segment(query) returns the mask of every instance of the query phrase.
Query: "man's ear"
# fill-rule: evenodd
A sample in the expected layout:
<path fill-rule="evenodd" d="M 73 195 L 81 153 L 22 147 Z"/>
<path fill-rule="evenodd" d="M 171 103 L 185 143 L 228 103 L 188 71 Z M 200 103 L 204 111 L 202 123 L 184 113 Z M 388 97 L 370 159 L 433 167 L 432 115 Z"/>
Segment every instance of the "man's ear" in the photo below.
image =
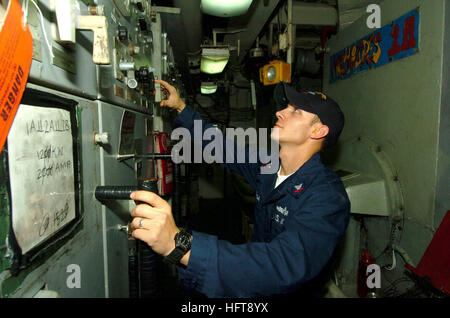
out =
<path fill-rule="evenodd" d="M 314 128 L 311 134 L 311 138 L 314 139 L 319 139 L 323 138 L 327 136 L 329 132 L 329 127 L 326 125 L 322 125 L 319 127 Z"/>

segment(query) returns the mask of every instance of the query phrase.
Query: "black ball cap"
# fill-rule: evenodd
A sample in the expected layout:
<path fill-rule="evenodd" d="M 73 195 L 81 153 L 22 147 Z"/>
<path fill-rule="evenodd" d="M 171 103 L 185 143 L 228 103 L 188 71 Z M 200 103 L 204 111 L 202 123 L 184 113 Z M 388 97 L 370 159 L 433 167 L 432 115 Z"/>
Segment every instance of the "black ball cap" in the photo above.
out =
<path fill-rule="evenodd" d="M 323 148 L 328 148 L 336 144 L 345 122 L 344 116 L 338 104 L 328 96 L 320 92 L 314 92 L 303 90 L 297 90 L 283 82 L 279 82 L 275 88 L 274 93 L 274 99 L 279 109 L 284 109 L 289 104 L 303 110 L 317 115 L 323 124 L 329 126 L 329 131 Z"/>

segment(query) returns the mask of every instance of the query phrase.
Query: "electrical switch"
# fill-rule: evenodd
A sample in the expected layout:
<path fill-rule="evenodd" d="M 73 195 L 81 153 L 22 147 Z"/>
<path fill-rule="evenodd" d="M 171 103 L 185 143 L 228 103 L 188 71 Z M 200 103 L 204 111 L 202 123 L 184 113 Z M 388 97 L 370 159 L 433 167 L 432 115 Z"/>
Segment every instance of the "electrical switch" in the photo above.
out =
<path fill-rule="evenodd" d="M 117 35 L 120 41 L 122 42 L 126 42 L 128 39 L 128 31 L 126 27 L 124 26 L 119 26 L 117 31 Z"/>
<path fill-rule="evenodd" d="M 126 72 L 126 82 L 127 86 L 131 89 L 135 89 L 138 85 L 138 83 L 135 76 L 135 62 L 122 61 L 120 62 L 119 63 L 119 69 L 124 72 Z"/>
<path fill-rule="evenodd" d="M 146 20 L 144 19 L 146 18 L 139 18 L 138 23 L 139 23 L 139 27 L 142 32 L 147 32 L 148 30 L 148 25 Z"/>
<path fill-rule="evenodd" d="M 149 69 L 148 67 L 142 67 L 137 71 L 136 72 L 136 77 L 139 81 L 144 83 L 149 81 L 150 74 Z"/>
<path fill-rule="evenodd" d="M 145 92 L 149 94 L 155 90 L 154 76 L 153 69 L 151 68 L 146 67 L 142 67 L 137 71 L 136 72 L 136 77 L 139 82 L 143 85 L 144 91 Z"/>
<path fill-rule="evenodd" d="M 107 30 L 108 26 L 107 20 L 105 16 L 78 16 L 77 23 L 77 29 L 89 30 L 93 31 L 94 35 L 93 52 L 93 62 L 96 64 L 110 64 L 110 55 L 109 42 Z"/>
<path fill-rule="evenodd" d="M 142 0 L 132 0 L 132 1 L 137 7 L 139 11 L 144 12 L 145 10 L 144 5 Z"/>
<path fill-rule="evenodd" d="M 135 73 L 134 70 L 130 70 L 128 71 L 127 72 L 127 77 L 126 82 L 127 80 L 127 86 L 131 89 L 135 89 L 138 85 L 138 83 L 135 77 Z"/>
<path fill-rule="evenodd" d="M 50 3 L 51 10 L 55 12 L 56 18 L 56 28 L 53 28 L 53 39 L 58 42 L 63 43 L 75 43 L 76 41 L 75 29 L 76 23 L 76 19 L 79 14 L 80 9 L 78 3 L 75 2 L 75 0 L 52 0 Z"/>
<path fill-rule="evenodd" d="M 138 46 L 136 46 L 132 44 L 131 43 L 128 47 L 128 51 L 129 55 L 136 55 L 140 53 L 141 51 L 140 47 Z"/>
<path fill-rule="evenodd" d="M 53 36 L 54 40 L 64 44 L 68 43 L 72 44 L 76 44 L 76 29 L 86 30 L 90 30 L 94 32 L 93 54 L 93 62 L 96 64 L 110 64 L 110 59 L 109 44 L 107 30 L 108 25 L 106 17 L 99 15 L 104 13 L 103 6 L 90 6 L 88 11 L 92 14 L 98 14 L 88 16 L 80 15 L 80 10 L 79 3 L 74 0 L 52 0 L 50 3 L 50 9 L 54 11 L 56 15 L 56 28 L 53 28 Z"/>

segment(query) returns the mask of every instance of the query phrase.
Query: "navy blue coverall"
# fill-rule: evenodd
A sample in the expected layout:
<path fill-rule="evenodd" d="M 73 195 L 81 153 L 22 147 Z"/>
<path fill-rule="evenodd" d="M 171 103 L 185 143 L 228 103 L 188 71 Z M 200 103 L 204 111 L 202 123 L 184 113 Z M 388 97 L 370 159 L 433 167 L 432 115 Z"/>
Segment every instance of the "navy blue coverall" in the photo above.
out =
<path fill-rule="evenodd" d="M 194 231 L 188 267 L 178 267 L 179 276 L 184 287 L 191 288 L 209 297 L 263 297 L 296 292 L 321 273 L 329 262 L 338 243 L 343 235 L 348 224 L 350 213 L 350 203 L 343 184 L 335 173 L 323 165 L 318 152 L 293 174 L 281 183 L 278 187 L 274 188 L 277 174 L 261 174 L 260 168 L 263 163 L 225 164 L 231 170 L 243 176 L 256 192 L 256 201 L 254 215 L 254 242 L 238 245 L 234 245 L 226 241 L 220 240 L 215 236 Z M 186 107 L 175 119 L 175 124 L 188 129 L 194 137 L 194 120 L 201 120 L 200 114 L 190 107 Z M 202 121 L 203 131 L 213 126 L 209 123 Z M 204 146 L 210 141 L 202 141 Z"/>

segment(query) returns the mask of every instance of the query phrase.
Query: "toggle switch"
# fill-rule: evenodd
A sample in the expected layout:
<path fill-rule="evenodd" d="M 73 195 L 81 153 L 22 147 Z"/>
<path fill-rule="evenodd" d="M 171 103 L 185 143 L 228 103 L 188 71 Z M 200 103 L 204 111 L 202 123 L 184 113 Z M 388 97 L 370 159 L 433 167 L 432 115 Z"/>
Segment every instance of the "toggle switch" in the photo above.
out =
<path fill-rule="evenodd" d="M 117 230 L 124 232 L 130 236 L 131 236 L 130 227 L 128 223 L 128 225 L 124 225 L 118 224 L 116 226 Z"/>
<path fill-rule="evenodd" d="M 126 72 L 126 82 L 127 86 L 131 89 L 135 89 L 138 85 L 138 83 L 135 76 L 135 62 L 121 61 L 119 63 L 119 68 L 122 72 Z"/>
<path fill-rule="evenodd" d="M 119 26 L 117 30 L 117 35 L 118 37 L 121 42 L 126 42 L 128 39 L 128 31 L 126 27 L 124 26 Z"/>
<path fill-rule="evenodd" d="M 133 70 L 128 70 L 126 79 L 127 85 L 130 89 L 135 89 L 138 85 L 138 83 L 135 77 L 135 71 Z"/>
<path fill-rule="evenodd" d="M 142 83 L 144 90 L 148 92 L 150 94 L 155 90 L 154 75 L 154 69 L 152 68 L 142 66 L 139 70 L 135 72 L 136 77 L 139 82 Z"/>
<path fill-rule="evenodd" d="M 143 32 L 147 32 L 148 30 L 148 26 L 146 21 L 145 18 L 139 18 L 138 22 L 140 30 Z"/>

